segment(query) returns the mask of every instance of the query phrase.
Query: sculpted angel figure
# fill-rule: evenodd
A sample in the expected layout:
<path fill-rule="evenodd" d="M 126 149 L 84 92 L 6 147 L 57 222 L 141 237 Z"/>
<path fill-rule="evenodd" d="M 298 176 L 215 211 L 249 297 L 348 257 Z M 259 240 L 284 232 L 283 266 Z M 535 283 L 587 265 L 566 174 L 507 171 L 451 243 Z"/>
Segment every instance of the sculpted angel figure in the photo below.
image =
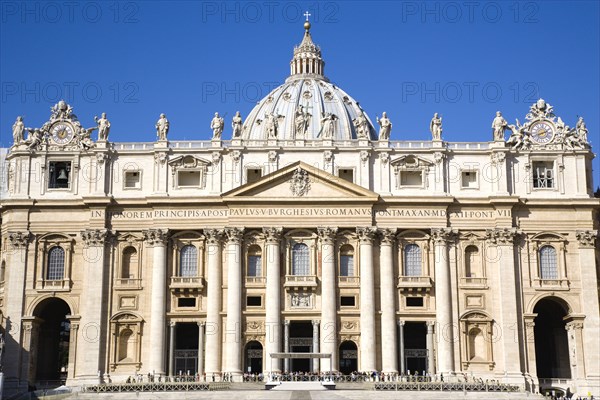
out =
<path fill-rule="evenodd" d="M 157 136 L 159 141 L 165 141 L 167 140 L 167 136 L 169 129 L 169 122 L 167 119 L 165 113 L 161 114 L 160 113 L 160 117 L 155 126 L 157 131 Z"/>
<path fill-rule="evenodd" d="M 391 122 L 387 116 L 386 112 L 383 112 L 382 115 L 381 119 L 377 117 L 377 121 L 380 126 L 379 136 L 379 140 L 389 140 L 392 127 L 392 123 Z"/>
<path fill-rule="evenodd" d="M 432 139 L 435 140 L 441 140 L 442 130 L 442 117 L 437 115 L 439 114 L 438 113 L 434 113 L 434 115 L 430 123 L 430 131 L 432 135 Z"/>
<path fill-rule="evenodd" d="M 337 116 L 330 112 L 323 112 L 321 120 L 321 135 L 322 139 L 328 140 L 333 139 L 335 132 L 335 121 L 338 119 Z"/>
<path fill-rule="evenodd" d="M 220 117 L 218 113 L 219 112 L 215 112 L 214 117 L 211 122 L 210 126 L 213 131 L 213 135 L 212 139 L 214 140 L 216 139 L 220 139 L 224 128 L 224 118 Z"/>
<path fill-rule="evenodd" d="M 98 141 L 107 141 L 110 129 L 111 124 L 110 123 L 106 116 L 106 113 L 102 113 L 100 118 L 96 117 L 95 115 L 94 119 L 97 124 L 98 134 Z"/>
<path fill-rule="evenodd" d="M 14 145 L 17 145 L 24 141 L 24 135 L 23 135 L 25 128 L 22 116 L 18 116 L 12 128 Z"/>
<path fill-rule="evenodd" d="M 79 144 L 80 148 L 87 150 L 88 149 L 94 146 L 94 144 L 91 138 L 91 135 L 94 130 L 99 129 L 96 127 L 85 129 L 87 128 L 81 128 L 80 135 L 79 133 L 80 139 Z"/>
<path fill-rule="evenodd" d="M 504 131 L 508 128 L 508 123 L 503 117 L 500 111 L 497 111 L 494 119 L 492 123 L 493 135 L 493 139 L 496 141 L 505 141 L 504 135 Z"/>
<path fill-rule="evenodd" d="M 232 138 L 236 138 L 241 136 L 242 128 L 242 122 L 243 124 L 242 118 L 239 111 L 237 111 L 232 120 L 232 131 L 233 129 Z"/>
<path fill-rule="evenodd" d="M 33 150 L 37 148 L 40 143 L 41 143 L 43 138 L 43 134 L 41 130 L 38 128 L 25 128 L 28 132 L 28 136 L 25 142 L 28 146 L 29 150 Z"/>
<path fill-rule="evenodd" d="M 369 135 L 368 123 L 366 117 L 361 113 L 357 118 L 353 119 L 353 123 L 356 129 L 357 137 L 360 139 L 368 139 Z"/>

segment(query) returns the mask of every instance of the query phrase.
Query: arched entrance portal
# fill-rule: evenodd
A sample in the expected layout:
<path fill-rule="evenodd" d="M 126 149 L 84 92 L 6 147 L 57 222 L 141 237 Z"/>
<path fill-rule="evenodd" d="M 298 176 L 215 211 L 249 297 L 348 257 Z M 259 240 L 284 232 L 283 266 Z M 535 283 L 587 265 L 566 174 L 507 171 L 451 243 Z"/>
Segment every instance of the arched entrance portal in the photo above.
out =
<path fill-rule="evenodd" d="M 50 298 L 43 301 L 35 308 L 34 316 L 39 319 L 38 334 L 36 338 L 31 338 L 34 340 L 31 347 L 35 352 L 32 351 L 32 363 L 35 367 L 35 372 L 32 377 L 34 382 L 40 383 L 37 386 L 62 382 L 66 382 L 69 356 L 70 328 L 70 323 L 66 316 L 71 314 L 70 308 L 64 300 L 57 298 Z"/>
<path fill-rule="evenodd" d="M 561 302 L 552 298 L 544 298 L 537 303 L 534 309 L 534 313 L 538 313 L 535 319 L 534 333 L 537 374 L 538 378 L 556 378 L 571 379 L 571 372 L 569 362 L 568 341 L 564 318 L 568 312 Z"/>
<path fill-rule="evenodd" d="M 245 372 L 252 373 L 263 373 L 263 347 L 261 343 L 257 341 L 251 341 L 246 345 L 245 356 Z"/>
<path fill-rule="evenodd" d="M 340 344 L 339 351 L 339 369 L 341 373 L 347 375 L 358 370 L 358 354 L 357 347 L 355 343 L 351 341 L 345 341 Z"/>

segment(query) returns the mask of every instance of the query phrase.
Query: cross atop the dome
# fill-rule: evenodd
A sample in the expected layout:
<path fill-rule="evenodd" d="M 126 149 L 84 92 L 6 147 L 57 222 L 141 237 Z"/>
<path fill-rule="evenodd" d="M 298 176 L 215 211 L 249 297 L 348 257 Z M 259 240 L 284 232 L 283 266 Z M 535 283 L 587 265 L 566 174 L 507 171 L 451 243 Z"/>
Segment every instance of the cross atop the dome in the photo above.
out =
<path fill-rule="evenodd" d="M 307 11 L 303 14 L 306 18 L 307 23 L 309 21 L 309 17 L 312 15 Z"/>

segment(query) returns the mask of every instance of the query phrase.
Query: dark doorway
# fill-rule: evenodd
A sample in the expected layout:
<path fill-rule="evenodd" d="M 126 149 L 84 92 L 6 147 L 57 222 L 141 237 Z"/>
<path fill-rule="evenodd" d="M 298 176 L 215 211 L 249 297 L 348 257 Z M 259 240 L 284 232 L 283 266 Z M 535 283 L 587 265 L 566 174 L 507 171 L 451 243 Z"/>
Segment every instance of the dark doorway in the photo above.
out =
<path fill-rule="evenodd" d="M 263 372 L 263 347 L 261 343 L 257 341 L 251 341 L 246 345 L 245 356 L 245 372 L 252 373 L 259 373 Z"/>
<path fill-rule="evenodd" d="M 175 375 L 193 375 L 197 372 L 198 342 L 199 328 L 197 323 L 177 323 L 175 331 L 175 370 L 171 372 Z"/>
<path fill-rule="evenodd" d="M 427 328 L 425 322 L 406 322 L 404 326 L 404 343 L 405 371 L 402 372 L 413 374 L 417 371 L 420 376 L 425 371 L 427 371 L 427 351 L 426 342 Z"/>
<path fill-rule="evenodd" d="M 534 308 L 534 313 L 538 313 L 535 319 L 534 333 L 537 374 L 538 378 L 560 378 L 571 379 L 571 372 L 569 363 L 568 344 L 567 333 L 565 329 L 566 324 L 563 318 L 567 315 L 567 309 L 557 300 L 550 298 L 546 298 L 539 301 Z"/>
<path fill-rule="evenodd" d="M 34 315 L 40 319 L 40 323 L 37 338 L 32 344 L 32 362 L 36 365 L 34 380 L 40 386 L 45 386 L 46 384 L 65 383 L 67 376 L 67 371 L 69 358 L 70 324 L 66 317 L 71 313 L 67 303 L 59 298 L 50 298 L 41 302 L 34 311 Z"/>
<path fill-rule="evenodd" d="M 305 353 L 312 352 L 313 328 L 311 321 L 290 321 L 290 351 L 296 353 Z M 311 359 L 290 359 L 290 372 L 311 372 Z"/>
<path fill-rule="evenodd" d="M 340 344 L 339 351 L 339 369 L 341 373 L 347 375 L 358 370 L 358 354 L 357 347 L 355 343 L 351 341 L 345 341 Z"/>

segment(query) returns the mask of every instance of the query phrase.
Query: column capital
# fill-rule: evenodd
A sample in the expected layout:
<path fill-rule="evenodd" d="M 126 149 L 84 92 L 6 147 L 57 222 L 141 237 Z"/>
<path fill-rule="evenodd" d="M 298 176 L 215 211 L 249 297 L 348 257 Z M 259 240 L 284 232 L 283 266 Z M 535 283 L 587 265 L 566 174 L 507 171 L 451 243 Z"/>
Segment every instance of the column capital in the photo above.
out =
<path fill-rule="evenodd" d="M 577 321 L 571 321 L 566 323 L 565 328 L 565 330 L 569 331 L 574 330 L 582 330 L 583 328 L 583 321 L 579 320 L 575 320 Z"/>
<path fill-rule="evenodd" d="M 284 326 L 288 326 L 290 325 L 290 321 L 288 320 L 284 320 L 283 322 Z"/>
<path fill-rule="evenodd" d="M 497 245 L 512 245 L 517 237 L 521 232 L 516 228 L 497 228 L 493 229 L 486 229 L 486 239 L 491 243 Z"/>
<path fill-rule="evenodd" d="M 283 229 L 284 228 L 278 227 L 263 227 L 262 229 L 265 239 L 268 244 L 279 244 L 281 237 Z"/>
<path fill-rule="evenodd" d="M 224 232 L 226 236 L 229 243 L 240 244 L 242 239 L 244 229 L 243 227 L 237 228 L 239 227 L 233 227 L 231 228 L 226 228 Z"/>
<path fill-rule="evenodd" d="M 448 242 L 454 239 L 457 234 L 457 230 L 450 228 L 431 228 L 431 236 L 435 244 L 444 245 Z"/>
<path fill-rule="evenodd" d="M 208 245 L 209 244 L 215 245 L 219 243 L 222 238 L 224 233 L 223 229 L 218 229 L 212 228 L 210 229 L 204 229 L 204 233 L 206 237 Z"/>
<path fill-rule="evenodd" d="M 427 328 L 431 328 L 433 329 L 434 325 L 435 327 L 436 321 L 428 320 L 430 321 L 426 321 L 426 324 Z"/>
<path fill-rule="evenodd" d="M 169 233 L 168 229 L 149 229 L 144 231 L 143 232 L 144 240 L 151 246 L 162 246 L 166 245 L 168 238 Z"/>
<path fill-rule="evenodd" d="M 29 231 L 16 231 L 14 232 L 9 232 L 8 237 L 9 245 L 13 248 L 22 248 L 26 247 L 32 235 Z"/>
<path fill-rule="evenodd" d="M 365 243 L 371 244 L 374 238 L 377 231 L 378 230 L 374 227 L 357 227 L 356 229 L 356 233 L 361 244 L 367 244 Z"/>
<path fill-rule="evenodd" d="M 198 324 L 197 325 L 202 328 L 205 326 L 205 322 L 204 321 L 200 321 L 196 323 Z"/>
<path fill-rule="evenodd" d="M 320 320 L 312 320 L 312 323 L 313 327 L 321 325 L 320 324 Z"/>
<path fill-rule="evenodd" d="M 405 325 L 406 321 L 402 320 L 398 320 L 397 322 L 400 327 L 401 325 L 401 327 Z"/>
<path fill-rule="evenodd" d="M 580 248 L 595 248 L 595 243 L 598 236 L 598 230 L 587 230 L 583 231 L 579 230 L 580 231 L 576 231 L 576 237 L 578 241 Z"/>
<path fill-rule="evenodd" d="M 380 236 L 381 244 L 390 245 L 394 243 L 397 230 L 398 229 L 392 228 L 385 228 L 383 229 L 379 229 L 379 232 L 378 230 Z"/>
<path fill-rule="evenodd" d="M 322 244 L 332 245 L 334 242 L 335 236 L 339 228 L 335 227 L 318 227 L 317 230 L 318 235 L 320 240 Z"/>
<path fill-rule="evenodd" d="M 80 232 L 80 234 L 86 248 L 89 247 L 103 247 L 107 238 L 109 233 L 107 229 L 87 229 Z"/>
<path fill-rule="evenodd" d="M 176 326 L 177 322 L 175 321 L 170 321 L 169 324 L 170 327 L 173 328 Z"/>

